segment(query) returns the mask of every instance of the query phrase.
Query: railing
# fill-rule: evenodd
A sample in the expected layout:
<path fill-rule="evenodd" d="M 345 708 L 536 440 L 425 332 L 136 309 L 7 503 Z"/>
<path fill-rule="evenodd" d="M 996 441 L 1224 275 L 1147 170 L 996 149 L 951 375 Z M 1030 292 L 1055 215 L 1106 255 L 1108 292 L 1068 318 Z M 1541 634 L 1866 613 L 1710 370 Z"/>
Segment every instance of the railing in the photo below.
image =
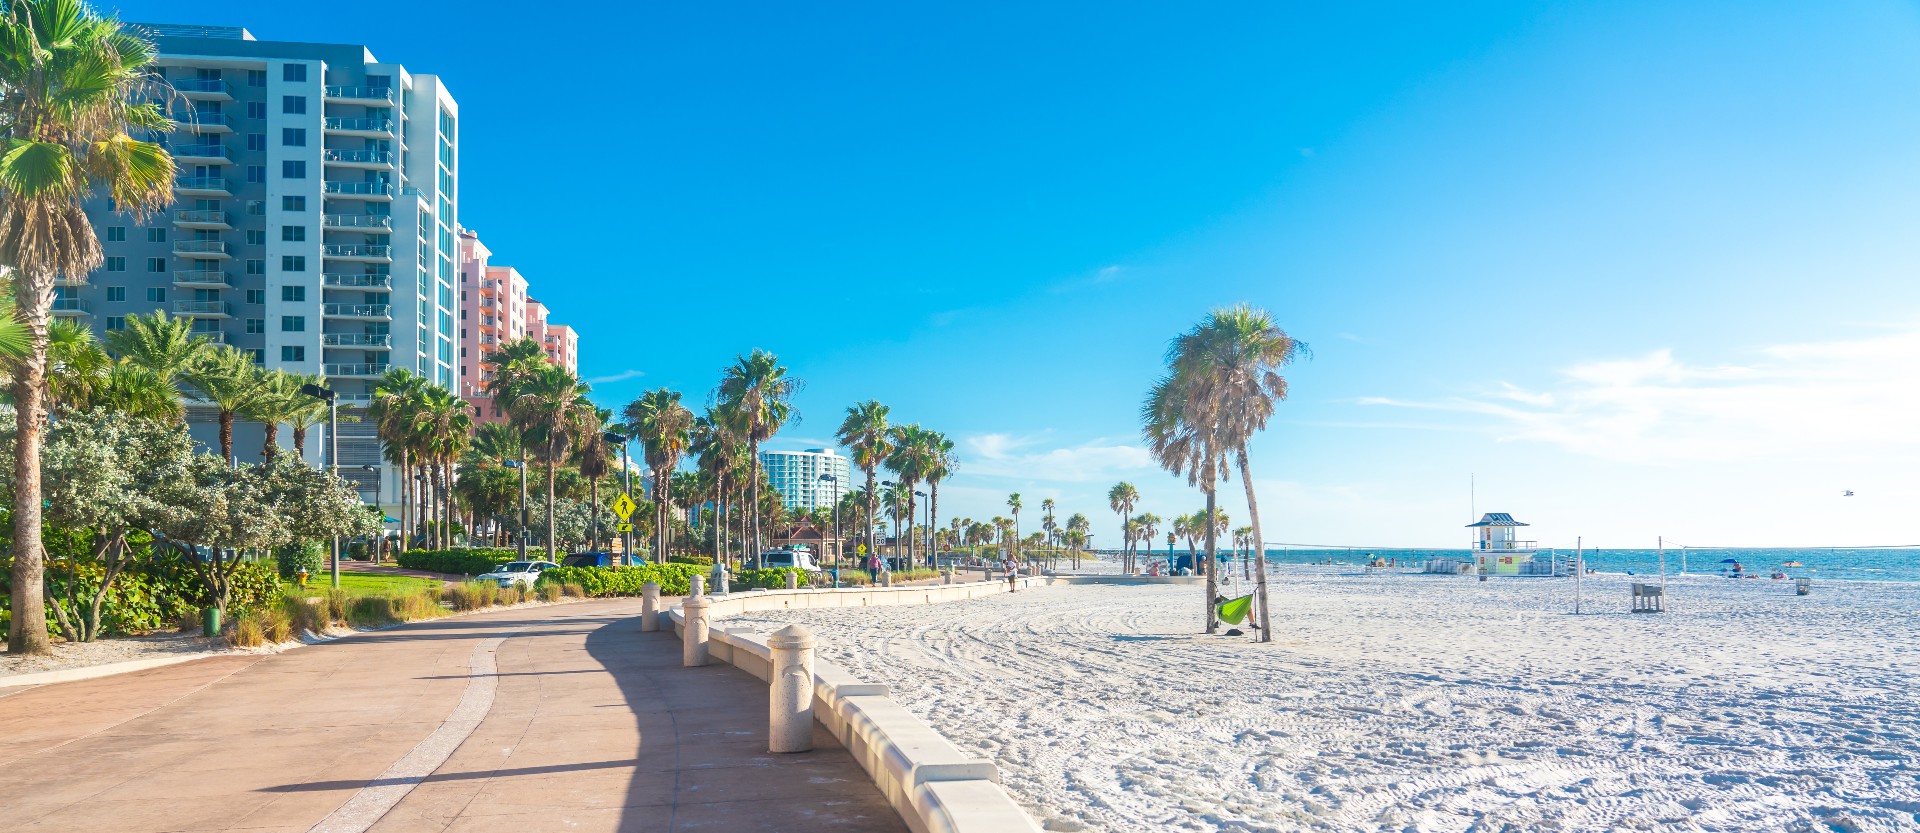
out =
<path fill-rule="evenodd" d="M 359 214 L 324 214 L 323 219 L 323 226 L 335 228 L 358 228 L 391 230 L 391 215 Z"/>
<path fill-rule="evenodd" d="M 195 316 L 216 315 L 231 316 L 231 304 L 227 302 L 212 300 L 205 301 L 197 300 L 174 301 L 172 312 L 177 315 Z"/>
<path fill-rule="evenodd" d="M 325 149 L 323 153 L 323 161 L 332 162 L 377 164 L 392 164 L 394 157 L 392 152 L 386 151 Z"/>
<path fill-rule="evenodd" d="M 323 315 L 338 317 L 377 318 L 391 318 L 391 306 L 383 304 L 324 304 L 323 309 Z"/>
<path fill-rule="evenodd" d="M 324 130 L 376 132 L 392 133 L 394 121 L 389 118 L 325 118 L 323 124 Z"/>
<path fill-rule="evenodd" d="M 337 394 L 335 400 L 337 404 L 343 407 L 365 407 L 371 405 L 373 400 L 372 394 Z"/>
<path fill-rule="evenodd" d="M 176 181 L 176 187 L 181 190 L 187 190 L 226 191 L 230 190 L 227 181 L 224 177 L 206 176 L 208 177 L 182 177 Z"/>
<path fill-rule="evenodd" d="M 1530 550 L 1538 549 L 1536 541 L 1495 541 L 1487 542 L 1476 542 L 1476 549 L 1484 551 L 1507 551 Z"/>
<path fill-rule="evenodd" d="M 218 79 L 191 78 L 176 80 L 170 83 L 176 91 L 183 93 L 230 93 L 230 88 L 224 80 Z"/>
<path fill-rule="evenodd" d="M 52 304 L 51 311 L 56 314 L 63 313 L 91 313 L 90 303 L 84 299 L 72 298 L 55 298 Z"/>
<path fill-rule="evenodd" d="M 353 257 L 390 258 L 390 247 L 385 245 L 337 244 L 327 244 L 322 246 L 322 257 Z"/>
<path fill-rule="evenodd" d="M 333 288 L 370 288 L 391 289 L 391 275 L 378 274 L 327 273 L 323 275 L 323 286 Z"/>
<path fill-rule="evenodd" d="M 176 223 L 220 224 L 231 225 L 231 216 L 229 212 L 217 210 L 181 210 L 175 212 L 174 218 Z"/>
<path fill-rule="evenodd" d="M 216 240 L 183 240 L 175 242 L 174 251 L 180 254 L 192 254 L 223 253 L 227 251 L 225 242 Z"/>
<path fill-rule="evenodd" d="M 229 287 L 233 286 L 231 276 L 222 271 L 199 270 L 191 271 L 175 271 L 172 278 L 176 284 L 193 284 L 206 285 L 217 284 Z"/>
<path fill-rule="evenodd" d="M 191 331 L 191 336 L 204 339 L 213 344 L 220 345 L 224 345 L 229 344 L 229 340 L 225 331 Z"/>
<path fill-rule="evenodd" d="M 231 162 L 232 158 L 227 148 L 222 145 L 181 145 L 170 149 L 170 156 L 181 159 L 223 159 Z"/>
<path fill-rule="evenodd" d="M 322 339 L 322 345 L 328 347 L 390 348 L 392 336 L 388 334 L 370 334 L 338 333 L 336 334 L 323 334 Z"/>
<path fill-rule="evenodd" d="M 324 87 L 324 98 L 335 98 L 391 101 L 393 97 L 393 88 L 384 86 L 329 86 Z"/>
<path fill-rule="evenodd" d="M 391 184 L 380 182 L 368 182 L 356 183 L 327 181 L 324 186 L 324 193 L 339 195 L 368 195 L 391 196 L 393 191 Z"/>
<path fill-rule="evenodd" d="M 359 364 L 328 364 L 324 366 L 324 374 L 329 377 L 368 376 L 379 376 L 385 374 L 392 365 L 385 363 L 363 363 Z"/>
<path fill-rule="evenodd" d="M 171 115 L 171 120 L 189 129 L 196 129 L 215 126 L 231 129 L 232 125 L 230 118 L 223 113 L 201 113 L 184 112 Z"/>

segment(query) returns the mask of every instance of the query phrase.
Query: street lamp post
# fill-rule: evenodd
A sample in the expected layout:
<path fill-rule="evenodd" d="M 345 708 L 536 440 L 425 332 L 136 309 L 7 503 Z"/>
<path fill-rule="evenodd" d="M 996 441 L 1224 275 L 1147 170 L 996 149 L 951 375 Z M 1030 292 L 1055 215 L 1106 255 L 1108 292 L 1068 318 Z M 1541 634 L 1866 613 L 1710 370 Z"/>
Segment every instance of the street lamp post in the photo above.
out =
<path fill-rule="evenodd" d="M 819 480 L 832 483 L 831 492 L 834 496 L 833 505 L 833 515 L 835 554 L 832 569 L 833 586 L 837 589 L 839 584 L 838 575 L 839 563 L 843 554 L 843 542 L 841 538 L 841 531 L 839 515 L 838 485 L 840 480 L 834 474 L 820 474 Z"/>
<path fill-rule="evenodd" d="M 933 567 L 935 559 L 935 551 L 933 543 L 932 512 L 931 500 L 926 501 L 927 537 L 929 565 Z M 926 492 L 914 491 L 915 496 L 924 498 L 928 497 Z"/>
<path fill-rule="evenodd" d="M 301 386 L 300 393 L 326 402 L 328 406 L 327 464 L 336 479 L 339 473 L 338 453 L 337 410 L 337 395 L 332 389 L 309 383 Z M 331 586 L 336 589 L 340 587 L 340 572 L 339 568 L 340 548 L 339 536 L 335 535 L 332 540 L 331 563 Z"/>
<path fill-rule="evenodd" d="M 629 462 L 628 438 L 620 434 L 609 432 L 603 436 L 607 441 L 620 446 L 622 463 L 622 483 L 623 493 L 630 495 L 631 491 L 631 473 Z M 631 524 L 629 520 L 623 520 L 622 524 L 627 526 L 628 530 L 621 533 L 623 546 L 623 558 L 631 565 L 633 548 L 632 541 Z"/>
<path fill-rule="evenodd" d="M 519 507 L 520 523 L 518 538 L 518 560 L 526 560 L 528 517 L 526 503 L 527 498 L 526 469 L 523 461 L 513 460 L 505 460 L 501 463 L 506 467 L 519 469 L 520 478 L 520 503 Z"/>

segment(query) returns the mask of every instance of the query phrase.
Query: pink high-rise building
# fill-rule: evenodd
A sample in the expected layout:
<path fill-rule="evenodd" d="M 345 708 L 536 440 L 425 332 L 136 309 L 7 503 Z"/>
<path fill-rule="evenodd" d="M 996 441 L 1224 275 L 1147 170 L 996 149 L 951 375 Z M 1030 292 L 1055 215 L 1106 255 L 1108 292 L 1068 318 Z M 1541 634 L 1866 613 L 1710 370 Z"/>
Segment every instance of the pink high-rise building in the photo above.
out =
<path fill-rule="evenodd" d="M 514 267 L 490 265 L 491 252 L 472 230 L 462 229 L 459 234 L 462 258 L 460 276 L 461 307 L 459 391 L 474 407 L 476 420 L 483 422 L 505 422 L 505 416 L 496 408 L 485 387 L 494 372 L 486 357 L 506 343 L 530 336 L 543 345 L 550 360 L 577 373 L 578 336 L 570 326 L 548 322 L 548 308 L 528 296 L 528 282 Z"/>

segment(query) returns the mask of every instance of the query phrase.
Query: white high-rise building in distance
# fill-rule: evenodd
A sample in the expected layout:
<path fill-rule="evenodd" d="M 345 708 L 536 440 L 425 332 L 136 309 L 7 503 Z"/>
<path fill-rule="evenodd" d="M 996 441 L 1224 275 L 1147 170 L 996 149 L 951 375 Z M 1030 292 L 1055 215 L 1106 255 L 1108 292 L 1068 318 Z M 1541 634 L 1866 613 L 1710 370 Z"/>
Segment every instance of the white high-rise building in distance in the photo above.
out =
<path fill-rule="evenodd" d="M 452 390 L 458 383 L 458 106 L 439 78 L 376 59 L 363 45 L 260 41 L 238 27 L 132 24 L 152 37 L 160 53 L 155 68 L 179 94 L 170 106 L 177 129 L 163 137 L 179 167 L 174 206 L 138 224 L 101 199 L 89 208 L 107 259 L 88 281 L 59 287 L 56 314 L 80 319 L 101 334 L 124 326 L 126 316 L 158 310 L 192 319 L 194 331 L 247 352 L 264 367 L 325 375 L 347 417 L 369 404 L 374 381 L 391 368 L 405 368 Z M 399 501 L 399 477 L 386 464 L 371 421 L 342 420 L 339 444 L 341 474 L 359 484 L 364 498 L 392 506 Z M 258 425 L 240 425 L 235 438 L 236 457 L 258 459 L 264 437 Z M 197 440 L 211 442 L 210 409 L 190 406 L 189 419 Z M 305 456 L 320 463 L 324 442 L 308 442 Z"/>
<path fill-rule="evenodd" d="M 821 448 L 802 451 L 761 451 L 761 463 L 773 488 L 781 494 L 784 503 L 789 509 L 808 510 L 830 508 L 852 488 L 850 460 L 833 449 Z M 830 475 L 837 479 L 831 481 L 821 480 L 821 475 Z"/>

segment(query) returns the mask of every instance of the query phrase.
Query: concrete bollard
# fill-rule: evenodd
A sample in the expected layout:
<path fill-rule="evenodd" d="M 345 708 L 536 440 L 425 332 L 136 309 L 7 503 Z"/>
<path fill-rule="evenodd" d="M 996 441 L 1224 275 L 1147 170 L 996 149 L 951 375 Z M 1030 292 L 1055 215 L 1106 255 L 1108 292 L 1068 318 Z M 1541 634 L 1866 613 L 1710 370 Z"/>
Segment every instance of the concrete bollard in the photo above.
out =
<path fill-rule="evenodd" d="M 798 577 L 796 573 L 789 572 L 785 574 L 785 584 L 787 589 L 792 590 L 798 589 Z"/>
<path fill-rule="evenodd" d="M 891 587 L 893 583 L 893 574 L 891 570 L 886 570 L 881 573 L 882 586 Z"/>
<path fill-rule="evenodd" d="M 690 586 L 689 597 L 705 596 L 705 577 L 697 575 L 690 577 Z"/>
<path fill-rule="evenodd" d="M 682 605 L 684 617 L 683 652 L 683 667 L 704 667 L 709 661 L 710 599 L 702 594 L 686 598 Z"/>
<path fill-rule="evenodd" d="M 714 595 L 724 595 L 730 592 L 729 574 L 723 562 L 716 562 L 711 570 L 712 576 L 709 584 Z"/>
<path fill-rule="evenodd" d="M 767 638 L 771 656 L 769 707 L 769 751 L 773 753 L 793 753 L 810 751 L 813 747 L 813 709 L 815 685 L 813 670 L 814 637 L 809 630 L 799 625 L 788 625 Z"/>
<path fill-rule="evenodd" d="M 943 584 L 950 585 L 954 583 L 955 575 L 954 567 L 948 566 L 943 574 Z"/>
<path fill-rule="evenodd" d="M 645 632 L 654 632 L 659 630 L 659 606 L 660 588 L 657 582 L 650 581 L 643 584 L 643 604 L 641 630 Z"/>

